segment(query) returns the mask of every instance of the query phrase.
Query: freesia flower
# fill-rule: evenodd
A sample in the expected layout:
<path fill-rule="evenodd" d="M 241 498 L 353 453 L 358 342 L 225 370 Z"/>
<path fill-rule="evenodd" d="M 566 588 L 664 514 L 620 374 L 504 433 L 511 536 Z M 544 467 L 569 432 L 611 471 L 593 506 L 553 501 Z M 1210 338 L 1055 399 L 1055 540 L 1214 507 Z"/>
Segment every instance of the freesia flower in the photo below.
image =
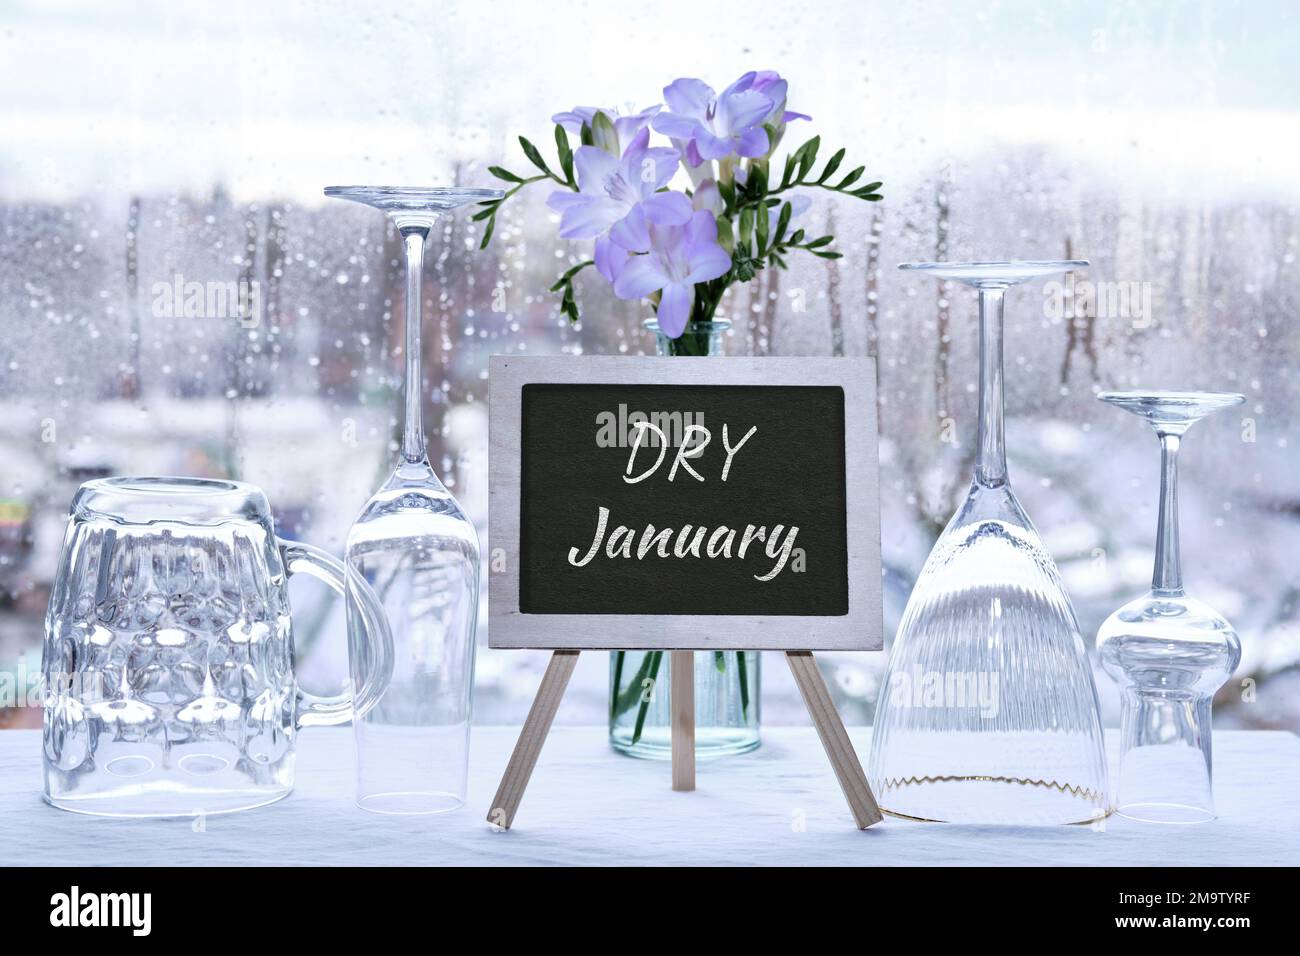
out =
<path fill-rule="evenodd" d="M 619 160 L 598 147 L 580 146 L 574 153 L 574 164 L 579 191 L 559 190 L 548 196 L 548 205 L 562 216 L 558 235 L 565 239 L 597 239 L 597 266 L 610 282 L 616 277 L 617 254 L 608 247 L 608 232 L 636 209 L 641 210 L 637 222 L 683 226 L 692 214 L 690 201 L 682 193 L 658 191 L 672 178 L 679 164 L 679 152 L 668 147 L 648 147 L 649 129 L 643 128 L 636 134 Z"/>
<path fill-rule="evenodd" d="M 794 120 L 812 120 L 809 115 L 785 110 L 788 87 L 788 83 L 774 71 L 758 71 L 752 74 L 745 74 L 753 77 L 749 89 L 756 90 L 768 96 L 773 102 L 773 107 L 770 113 L 765 117 L 763 122 L 772 125 L 782 125 Z"/>
<path fill-rule="evenodd" d="M 656 115 L 652 121 L 653 128 L 684 145 L 683 154 L 690 166 L 697 166 L 703 161 L 721 159 L 733 155 L 754 158 L 765 156 L 769 148 L 769 137 L 761 124 L 774 108 L 774 102 L 768 95 L 752 88 L 756 73 L 751 72 L 743 76 L 720 94 L 699 79 L 681 78 L 663 89 L 669 110 Z"/>
<path fill-rule="evenodd" d="M 616 281 L 628 259 L 634 254 L 630 251 L 614 242 L 608 234 L 596 239 L 593 259 L 597 270 L 606 280 L 612 283 Z"/>
<path fill-rule="evenodd" d="M 695 210 L 703 210 L 711 212 L 716 217 L 723 213 L 725 206 L 720 190 L 715 181 L 711 179 L 704 179 L 695 190 L 692 199 L 692 205 Z"/>
<path fill-rule="evenodd" d="M 614 284 L 614 293 L 621 299 L 640 299 L 661 292 L 657 315 L 660 327 L 667 336 L 675 338 L 681 335 L 693 308 L 696 283 L 706 282 L 726 274 L 731 267 L 731 258 L 718 243 L 716 220 L 708 211 L 697 211 L 685 225 L 648 224 L 649 251 L 627 260 Z"/>
<path fill-rule="evenodd" d="M 597 141 L 596 145 L 615 155 L 620 155 L 623 150 L 623 144 L 631 142 L 632 138 L 649 124 L 651 119 L 663 108 L 657 104 L 635 113 L 623 114 L 613 108 L 578 106 L 567 112 L 557 113 L 550 118 L 552 122 L 565 128 L 569 133 L 580 135 L 583 125 L 593 127 L 593 135 L 597 135 L 594 126 L 594 118 L 597 112 L 606 114 L 611 120 L 617 139 L 617 144 L 608 144 Z"/>

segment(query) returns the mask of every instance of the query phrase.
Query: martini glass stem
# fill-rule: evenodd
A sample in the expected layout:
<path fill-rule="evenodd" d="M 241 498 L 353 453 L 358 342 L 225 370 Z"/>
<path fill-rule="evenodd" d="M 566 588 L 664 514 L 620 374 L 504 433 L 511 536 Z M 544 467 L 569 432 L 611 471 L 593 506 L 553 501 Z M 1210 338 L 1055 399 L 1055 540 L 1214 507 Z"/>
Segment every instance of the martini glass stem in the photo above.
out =
<path fill-rule="evenodd" d="M 405 248 L 407 280 L 406 301 L 406 373 L 404 390 L 405 418 L 402 453 L 408 463 L 418 463 L 424 460 L 426 454 L 422 412 L 422 354 L 421 331 L 422 305 L 422 278 L 424 247 L 429 230 L 427 226 L 406 225 L 400 228 Z"/>
<path fill-rule="evenodd" d="M 980 484 L 991 487 L 1001 486 L 1007 482 L 1007 471 L 1004 436 L 1003 340 L 1005 288 L 979 288 L 980 369 L 979 390 L 979 440 L 976 464 L 976 476 Z"/>
<path fill-rule="evenodd" d="M 1160 498 L 1155 561 L 1152 586 L 1154 591 L 1166 594 L 1183 594 L 1179 547 L 1179 528 L 1177 502 L 1177 458 L 1180 446 L 1180 436 L 1160 430 L 1159 435 L 1161 446 L 1161 467 Z"/>

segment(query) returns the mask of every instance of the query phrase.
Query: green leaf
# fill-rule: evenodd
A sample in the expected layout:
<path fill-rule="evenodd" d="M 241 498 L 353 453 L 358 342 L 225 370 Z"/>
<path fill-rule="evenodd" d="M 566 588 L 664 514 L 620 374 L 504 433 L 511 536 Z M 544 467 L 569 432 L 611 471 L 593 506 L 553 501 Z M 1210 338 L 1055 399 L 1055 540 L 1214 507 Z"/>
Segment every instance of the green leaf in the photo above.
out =
<path fill-rule="evenodd" d="M 828 162 L 817 182 L 821 184 L 825 183 L 839 168 L 845 156 L 846 150 L 841 147 L 832 157 Z"/>
<path fill-rule="evenodd" d="M 842 254 L 837 252 L 829 251 L 808 250 L 815 256 L 825 259 L 838 259 L 842 258 Z"/>
<path fill-rule="evenodd" d="M 481 221 L 496 214 L 497 208 L 500 204 L 500 200 L 492 200 L 482 204 L 488 207 L 483 209 L 471 216 L 471 221 Z"/>
<path fill-rule="evenodd" d="M 816 249 L 830 244 L 833 240 L 833 236 L 825 235 L 806 243 L 803 247 L 810 250 Z"/>
<path fill-rule="evenodd" d="M 795 166 L 795 161 L 798 151 L 788 155 L 785 161 L 780 185 L 779 189 L 786 189 L 791 183 L 793 173 Z"/>
<path fill-rule="evenodd" d="M 843 190 L 857 181 L 865 173 L 865 167 L 859 166 L 850 172 L 839 184 L 834 187 L 837 190 Z"/>
<path fill-rule="evenodd" d="M 720 182 L 717 185 L 724 202 L 725 209 L 727 212 L 731 211 L 734 205 L 736 192 L 736 187 L 734 181 Z"/>
<path fill-rule="evenodd" d="M 735 244 L 735 240 L 731 221 L 724 216 L 717 219 L 718 241 L 720 246 L 730 254 L 734 250 Z"/>
<path fill-rule="evenodd" d="M 570 284 L 574 276 L 585 268 L 594 264 L 594 260 L 585 260 L 568 269 L 550 288 L 549 291 L 554 292 L 558 292 L 562 287 Z"/>
<path fill-rule="evenodd" d="M 753 229 L 754 215 L 754 209 L 750 205 L 741 210 L 739 226 L 739 243 L 740 247 L 747 250 L 750 244 Z"/>
<path fill-rule="evenodd" d="M 573 157 L 566 132 L 563 126 L 556 124 L 555 129 L 555 138 L 560 165 L 566 181 L 572 185 L 574 181 L 573 174 Z"/>
<path fill-rule="evenodd" d="M 774 245 L 779 244 L 784 237 L 793 214 L 791 202 L 787 202 L 783 203 L 778 217 L 777 226 L 774 238 Z"/>
<path fill-rule="evenodd" d="M 488 171 L 495 177 L 502 180 L 513 183 L 522 183 L 524 180 L 517 175 L 499 166 L 489 166 Z"/>
<path fill-rule="evenodd" d="M 567 315 L 571 323 L 576 323 L 579 319 L 579 315 L 573 293 L 572 284 L 567 284 L 565 290 L 561 304 L 561 313 Z"/>
<path fill-rule="evenodd" d="M 493 235 L 495 226 L 495 215 L 487 220 L 487 224 L 478 249 L 483 250 L 487 248 Z"/>
<path fill-rule="evenodd" d="M 543 159 L 538 149 L 526 138 L 520 135 L 519 142 L 527 158 L 539 169 L 548 175 L 553 175 L 551 171 Z"/>
<path fill-rule="evenodd" d="M 802 181 L 815 163 L 818 150 L 820 146 L 820 136 L 815 136 L 800 148 L 801 155 L 797 171 L 797 180 Z"/>
<path fill-rule="evenodd" d="M 769 230 L 769 213 L 766 204 L 757 206 L 756 219 L 756 255 L 761 257 L 767 245 Z"/>
<path fill-rule="evenodd" d="M 792 235 L 789 240 L 789 245 L 798 245 L 804 237 L 805 233 L 804 229 L 798 229 Z"/>
<path fill-rule="evenodd" d="M 591 128 L 589 124 L 584 123 L 580 133 L 580 141 L 581 145 L 593 145 L 593 137 Z"/>

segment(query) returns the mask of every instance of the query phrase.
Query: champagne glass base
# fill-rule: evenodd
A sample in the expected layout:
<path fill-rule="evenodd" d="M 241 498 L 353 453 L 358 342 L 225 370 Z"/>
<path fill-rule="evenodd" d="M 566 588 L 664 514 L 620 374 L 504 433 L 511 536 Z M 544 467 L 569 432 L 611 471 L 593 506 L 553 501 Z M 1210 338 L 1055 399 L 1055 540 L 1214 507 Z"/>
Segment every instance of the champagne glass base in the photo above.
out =
<path fill-rule="evenodd" d="M 1188 805 L 1169 803 L 1139 803 L 1117 806 L 1116 811 L 1120 816 L 1140 822 L 1173 825 L 1193 825 L 1210 822 L 1217 818 L 1215 814 L 1203 808 Z"/>
<path fill-rule="evenodd" d="M 900 265 L 899 269 L 924 272 L 934 278 L 956 280 L 977 288 L 1005 288 L 1035 279 L 1083 268 L 1090 264 L 1087 260 L 1009 260 L 1005 261 L 983 261 L 907 263 Z"/>
<path fill-rule="evenodd" d="M 881 812 L 892 817 L 919 822 L 1006 826 L 1041 825 L 1081 825 L 1095 823 L 1111 814 L 1102 795 L 1061 782 L 997 776 L 972 775 L 968 776 L 904 781 L 877 795 Z"/>

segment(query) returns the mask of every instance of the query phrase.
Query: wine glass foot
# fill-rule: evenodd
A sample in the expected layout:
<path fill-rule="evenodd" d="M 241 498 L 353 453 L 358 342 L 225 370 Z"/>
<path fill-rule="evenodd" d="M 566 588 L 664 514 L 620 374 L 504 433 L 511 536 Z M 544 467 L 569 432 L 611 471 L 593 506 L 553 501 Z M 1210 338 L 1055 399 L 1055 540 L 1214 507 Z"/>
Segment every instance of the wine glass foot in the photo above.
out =
<path fill-rule="evenodd" d="M 1141 390 L 1137 391 L 1109 391 L 1098 394 L 1098 399 L 1142 417 L 1159 432 L 1181 433 L 1202 418 L 1217 411 L 1244 403 L 1245 395 L 1228 392 Z"/>
<path fill-rule="evenodd" d="M 978 288 L 1005 288 L 1038 278 L 1088 267 L 1088 260 L 1009 260 L 1003 261 L 929 262 L 900 263 L 899 269 L 924 272 L 935 278 L 956 280 Z"/>
<path fill-rule="evenodd" d="M 505 192 L 499 188 L 469 187 L 384 186 L 352 185 L 348 186 L 329 186 L 324 189 L 325 196 L 353 201 L 389 212 L 404 211 L 449 211 L 469 204 L 501 199 Z"/>

